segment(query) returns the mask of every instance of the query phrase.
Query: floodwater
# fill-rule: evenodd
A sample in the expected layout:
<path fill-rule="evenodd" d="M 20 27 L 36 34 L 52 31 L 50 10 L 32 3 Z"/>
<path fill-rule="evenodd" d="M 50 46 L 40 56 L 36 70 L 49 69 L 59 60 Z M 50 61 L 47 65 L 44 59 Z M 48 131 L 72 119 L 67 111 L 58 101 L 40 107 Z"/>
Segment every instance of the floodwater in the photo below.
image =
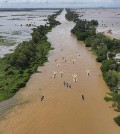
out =
<path fill-rule="evenodd" d="M 16 47 L 18 43 L 20 43 L 24 41 L 30 40 L 31 38 L 32 29 L 35 28 L 40 25 L 45 25 L 46 23 L 46 21 L 49 15 L 51 15 L 57 11 L 58 10 L 34 10 L 32 11 L 11 11 L 13 12 L 5 11 L 0 11 L 0 36 L 1 36 L 6 39 L 7 39 L 6 43 L 0 42 L 0 57 L 4 57 L 4 55 L 9 53 L 13 52 L 13 51 Z M 11 45 L 10 43 L 11 41 Z M 11 46 L 12 45 L 14 46 Z"/>
<path fill-rule="evenodd" d="M 80 16 L 83 15 L 82 17 L 79 17 L 82 19 L 91 20 L 93 19 L 98 20 L 99 24 L 98 28 L 97 26 L 97 31 L 100 32 L 109 32 L 107 31 L 111 30 L 111 37 L 119 38 L 120 40 L 120 24 L 119 26 L 120 22 L 120 9 L 118 8 L 114 8 L 116 9 L 84 9 L 74 10 L 79 13 Z"/>
<path fill-rule="evenodd" d="M 68 22 L 65 18 L 65 10 L 57 18 L 62 24 L 53 29 L 48 35 L 48 38 L 52 45 L 55 49 L 49 53 L 49 61 L 43 67 L 39 67 L 38 70 L 41 73 L 36 73 L 32 75 L 30 79 L 25 88 L 20 90 L 13 98 L 12 102 L 7 101 L 7 103 L 3 102 L 1 104 L 4 110 L 4 106 L 14 102 L 14 99 L 21 103 L 8 111 L 7 115 L 1 118 L 0 125 L 0 134 L 120 134 L 120 127 L 118 127 L 112 119 L 118 114 L 110 107 L 112 105 L 104 101 L 104 97 L 108 91 L 107 87 L 103 80 L 100 69 L 100 65 L 95 60 L 95 56 L 84 46 L 83 42 L 77 41 L 75 37 L 71 35 L 70 31 L 74 26 L 74 22 Z M 69 88 L 65 85 L 64 87 L 64 82 L 71 84 L 71 88 Z M 77 73 L 77 82 L 73 82 L 73 78 Z M 64 72 L 62 78 L 60 76 L 60 72 Z M 56 77 L 53 79 L 54 73 L 56 73 Z M 44 96 L 44 98 L 41 102 L 41 96 Z M 84 100 L 82 99 L 82 95 L 84 96 Z"/>

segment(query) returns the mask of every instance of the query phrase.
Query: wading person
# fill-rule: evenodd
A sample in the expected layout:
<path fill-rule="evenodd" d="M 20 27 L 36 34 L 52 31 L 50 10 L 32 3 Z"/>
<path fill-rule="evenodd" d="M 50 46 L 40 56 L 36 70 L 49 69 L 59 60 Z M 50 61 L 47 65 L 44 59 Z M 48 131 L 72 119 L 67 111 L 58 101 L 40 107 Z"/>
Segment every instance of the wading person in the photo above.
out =
<path fill-rule="evenodd" d="M 67 84 L 66 82 L 67 88 L 69 86 L 68 82 Z"/>
<path fill-rule="evenodd" d="M 52 72 L 55 74 L 53 74 L 53 78 L 56 78 L 56 72 Z"/>
<path fill-rule="evenodd" d="M 64 80 L 64 85 L 65 87 L 66 83 Z"/>
<path fill-rule="evenodd" d="M 76 82 L 77 82 L 77 74 L 73 74 L 72 77 L 73 77 L 73 81 Z"/>
<path fill-rule="evenodd" d="M 71 88 L 71 84 L 69 84 L 69 88 Z"/>
<path fill-rule="evenodd" d="M 63 75 L 63 72 L 60 72 L 60 76 L 62 79 Z"/>
<path fill-rule="evenodd" d="M 84 95 L 82 95 L 82 100 L 84 100 Z"/>
<path fill-rule="evenodd" d="M 76 59 L 74 59 L 73 61 L 73 65 L 75 63 Z"/>
<path fill-rule="evenodd" d="M 41 98 L 41 101 L 43 101 L 44 97 L 43 95 Z"/>

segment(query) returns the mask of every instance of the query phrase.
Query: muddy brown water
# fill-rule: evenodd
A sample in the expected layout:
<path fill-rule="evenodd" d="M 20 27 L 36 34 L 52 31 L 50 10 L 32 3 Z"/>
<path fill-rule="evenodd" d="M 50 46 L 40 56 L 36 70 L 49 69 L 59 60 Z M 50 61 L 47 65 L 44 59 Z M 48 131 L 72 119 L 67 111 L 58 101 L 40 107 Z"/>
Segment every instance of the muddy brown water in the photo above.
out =
<path fill-rule="evenodd" d="M 74 26 L 74 22 L 68 22 L 65 18 L 65 10 L 57 18 L 62 24 L 53 29 L 48 35 L 48 38 L 52 45 L 55 49 L 49 53 L 49 61 L 43 67 L 39 67 L 38 70 L 41 73 L 36 73 L 32 75 L 30 79 L 25 88 L 21 90 L 16 94 L 16 98 L 20 99 L 22 103 L 18 105 L 11 109 L 8 113 L 0 122 L 0 134 L 120 134 L 120 128 L 114 123 L 113 119 L 118 113 L 114 112 L 113 108 L 110 108 L 111 104 L 105 102 L 104 99 L 105 96 L 108 91 L 108 89 L 101 75 L 100 66 L 95 60 L 95 56 L 84 46 L 83 42 L 79 42 L 73 35 L 71 35 L 70 31 Z M 64 87 L 64 81 L 71 84 L 71 88 Z M 77 82 L 74 82 L 72 75 L 77 73 Z M 56 77 L 57 78 L 53 78 L 53 72 L 57 72 Z M 60 77 L 60 72 L 63 72 L 63 78 Z M 43 101 L 40 100 L 43 95 L 44 97 Z M 84 102 L 82 99 L 82 95 L 84 95 Z M 72 63 L 75 58 L 75 64 Z M 90 75 L 87 75 L 88 71 Z"/>

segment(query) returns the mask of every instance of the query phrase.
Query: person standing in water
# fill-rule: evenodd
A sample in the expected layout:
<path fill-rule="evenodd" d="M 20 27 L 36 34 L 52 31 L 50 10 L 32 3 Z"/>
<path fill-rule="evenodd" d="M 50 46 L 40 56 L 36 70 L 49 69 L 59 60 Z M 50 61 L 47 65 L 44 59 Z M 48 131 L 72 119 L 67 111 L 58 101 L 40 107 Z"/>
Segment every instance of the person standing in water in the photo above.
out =
<path fill-rule="evenodd" d="M 44 97 L 43 95 L 41 98 L 41 101 L 43 101 Z"/>
<path fill-rule="evenodd" d="M 73 61 L 73 65 L 75 63 L 76 59 L 74 59 Z"/>
<path fill-rule="evenodd" d="M 71 88 L 71 84 L 69 84 L 69 88 Z"/>
<path fill-rule="evenodd" d="M 63 72 L 60 72 L 60 76 L 62 79 L 63 75 Z"/>
<path fill-rule="evenodd" d="M 77 74 L 73 74 L 72 77 L 73 77 L 73 81 L 76 82 L 77 82 Z"/>
<path fill-rule="evenodd" d="M 66 83 L 64 80 L 64 85 L 65 87 Z"/>
<path fill-rule="evenodd" d="M 67 88 L 69 85 L 69 83 L 66 83 Z"/>
<path fill-rule="evenodd" d="M 84 102 L 84 95 L 82 95 L 82 99 Z"/>
<path fill-rule="evenodd" d="M 56 78 L 56 74 L 58 73 L 54 72 L 53 71 L 54 75 L 53 73 L 53 78 Z"/>

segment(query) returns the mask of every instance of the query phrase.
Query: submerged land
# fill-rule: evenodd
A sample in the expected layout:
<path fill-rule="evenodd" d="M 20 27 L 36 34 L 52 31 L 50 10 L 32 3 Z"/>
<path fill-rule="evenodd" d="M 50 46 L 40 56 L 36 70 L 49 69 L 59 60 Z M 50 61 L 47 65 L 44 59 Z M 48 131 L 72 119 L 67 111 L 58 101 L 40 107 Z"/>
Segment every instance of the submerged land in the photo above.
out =
<path fill-rule="evenodd" d="M 118 125 L 113 121 L 114 117 L 119 116 L 119 96 L 118 92 L 119 80 L 119 74 L 120 68 L 118 64 L 119 60 L 114 60 L 115 54 L 119 53 L 120 47 L 120 41 L 109 38 L 101 30 L 101 33 L 97 35 L 95 30 L 99 28 L 99 21 L 87 21 L 78 16 L 86 17 L 84 11 L 72 10 L 65 10 L 55 13 L 57 14 L 51 15 L 48 19 L 50 26 L 41 26 L 33 29 L 32 40 L 24 42 L 18 46 L 14 53 L 6 56 L 1 61 L 3 65 L 2 72 L 7 71 L 6 75 L 10 75 L 12 79 L 8 81 L 9 78 L 6 79 L 6 86 L 3 84 L 8 97 L 6 98 L 13 96 L 12 98 L 0 103 L 0 133 L 5 134 L 38 134 L 42 133 L 49 134 L 77 134 L 82 133 L 87 134 L 91 133 L 96 134 L 120 134 L 119 119 L 118 117 L 117 120 Z M 10 85 L 11 80 L 13 84 L 17 83 L 18 88 L 13 89 Z M 5 96 L 1 96 L 1 100 L 6 99 Z M 20 56 L 23 59 L 21 60 L 15 58 Z M 106 54 L 109 50 L 109 60 Z M 2 87 L 1 88 L 1 93 L 5 93 Z M 9 87 L 11 88 L 10 96 L 9 95 Z M 113 101 L 115 104 L 113 109 L 112 105 Z M 19 85 L 24 88 L 19 89 Z M 110 102 L 105 102 L 104 98 Z M 111 79 L 111 73 L 114 79 Z M 21 81 L 18 80 L 20 75 Z M 83 10 L 87 12 L 87 8 Z M 101 73 L 100 66 L 103 71 Z M 108 78 L 111 82 L 107 82 Z M 54 50 L 50 51 L 52 47 Z M 44 66 L 37 67 L 43 65 L 44 62 Z M 101 40 L 105 42 L 100 42 Z M 118 112 L 115 112 L 116 109 Z M 25 57 L 27 53 L 27 57 Z M 37 68 L 37 72 L 35 72 Z"/>
<path fill-rule="evenodd" d="M 58 11 L 58 9 L 53 9 L 55 10 L 49 9 L 18 9 L 1 9 L 0 12 L 3 15 L 1 16 L 0 17 L 0 52 L 0 57 L 4 57 L 5 54 L 12 53 L 18 44 L 23 42 L 24 41 L 28 41 L 32 38 L 31 33 L 32 33 L 32 29 L 38 27 L 36 26 L 45 25 L 48 17 Z M 6 46 L 8 47 L 5 47 Z"/>

